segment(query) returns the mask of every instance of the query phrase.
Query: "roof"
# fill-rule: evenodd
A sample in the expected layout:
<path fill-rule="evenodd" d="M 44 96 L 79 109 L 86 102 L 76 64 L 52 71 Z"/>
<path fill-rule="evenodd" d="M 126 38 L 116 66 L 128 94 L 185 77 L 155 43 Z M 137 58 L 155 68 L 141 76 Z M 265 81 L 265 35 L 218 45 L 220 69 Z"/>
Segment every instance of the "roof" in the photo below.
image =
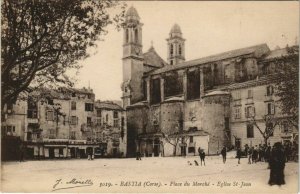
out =
<path fill-rule="evenodd" d="M 40 88 L 34 90 L 29 94 L 33 96 L 35 95 L 39 95 L 41 97 L 47 97 L 57 99 L 63 99 L 67 100 L 71 99 L 71 97 L 73 93 L 80 94 L 87 94 L 94 95 L 93 90 L 85 87 L 81 89 L 75 88 L 60 87 L 59 89 Z"/>
<path fill-rule="evenodd" d="M 153 47 L 152 47 L 145 53 L 143 53 L 144 63 L 144 64 L 149 65 L 151 66 L 160 68 L 165 66 L 168 65 L 167 62 L 164 61 L 157 53 Z"/>
<path fill-rule="evenodd" d="M 97 100 L 99 101 L 95 101 L 95 108 L 98 109 L 103 109 L 114 110 L 118 110 L 123 111 L 124 109 L 120 106 L 110 101 L 101 101 Z"/>
<path fill-rule="evenodd" d="M 165 72 L 179 69 L 189 67 L 206 64 L 206 63 L 210 63 L 222 60 L 236 57 L 246 55 L 253 54 L 255 58 L 256 57 L 260 57 L 270 52 L 270 51 L 269 47 L 265 44 L 259 44 L 261 45 L 257 45 L 249 47 L 233 50 L 226 52 L 197 59 L 189 61 L 184 62 L 177 65 L 169 65 L 151 72 L 151 75 L 163 73 Z"/>
<path fill-rule="evenodd" d="M 126 18 L 129 19 L 134 19 L 139 20 L 140 18 L 136 9 L 132 6 L 127 10 L 127 11 L 125 15 Z"/>
<path fill-rule="evenodd" d="M 176 23 L 175 23 L 171 29 L 170 33 L 180 33 L 181 34 L 182 33 L 181 30 L 180 26 Z"/>

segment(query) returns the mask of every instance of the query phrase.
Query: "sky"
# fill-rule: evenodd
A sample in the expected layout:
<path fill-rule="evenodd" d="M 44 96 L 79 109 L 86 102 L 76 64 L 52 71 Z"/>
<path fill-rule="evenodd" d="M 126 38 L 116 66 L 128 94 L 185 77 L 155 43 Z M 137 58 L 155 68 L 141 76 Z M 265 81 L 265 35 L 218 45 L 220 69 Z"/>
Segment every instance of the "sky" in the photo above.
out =
<path fill-rule="evenodd" d="M 136 8 L 143 24 L 143 52 L 145 52 L 150 48 L 152 40 L 155 50 L 165 61 L 167 57 L 167 45 L 166 38 L 168 38 L 170 30 L 175 23 L 179 25 L 185 39 L 185 55 L 186 61 L 245 47 L 263 43 L 267 44 L 272 51 L 276 46 L 283 47 L 287 45 L 294 45 L 299 39 L 299 2 L 295 1 L 252 2 L 228 1 L 203 2 L 197 1 L 186 2 L 176 1 L 141 1 L 137 2 L 131 1 L 127 2 L 128 7 L 133 6 Z M 91 50 L 91 57 L 79 62 L 83 66 L 76 78 L 78 81 L 75 86 L 79 88 L 88 87 L 92 88 L 96 96 L 96 99 L 105 100 L 121 100 L 122 66 L 122 55 L 123 31 L 118 31 L 113 27 L 108 27 L 108 34 L 104 37 L 104 41 L 99 41 L 97 48 Z"/>

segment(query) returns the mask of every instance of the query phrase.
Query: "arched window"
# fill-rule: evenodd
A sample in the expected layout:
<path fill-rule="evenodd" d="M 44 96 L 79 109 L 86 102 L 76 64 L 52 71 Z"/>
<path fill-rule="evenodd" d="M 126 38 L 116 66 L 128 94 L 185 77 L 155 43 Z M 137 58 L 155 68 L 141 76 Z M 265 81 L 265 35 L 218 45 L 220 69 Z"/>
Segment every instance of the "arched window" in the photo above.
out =
<path fill-rule="evenodd" d="M 125 34 L 126 38 L 126 43 L 130 42 L 129 41 L 129 31 L 130 30 L 126 29 L 126 36 Z"/>
<path fill-rule="evenodd" d="M 173 44 L 170 44 L 170 54 L 172 57 L 173 53 Z"/>
<path fill-rule="evenodd" d="M 179 55 L 183 54 L 182 53 L 182 48 L 180 43 L 179 45 Z"/>
<path fill-rule="evenodd" d="M 135 29 L 135 41 L 137 44 L 139 39 L 138 36 L 138 29 Z"/>

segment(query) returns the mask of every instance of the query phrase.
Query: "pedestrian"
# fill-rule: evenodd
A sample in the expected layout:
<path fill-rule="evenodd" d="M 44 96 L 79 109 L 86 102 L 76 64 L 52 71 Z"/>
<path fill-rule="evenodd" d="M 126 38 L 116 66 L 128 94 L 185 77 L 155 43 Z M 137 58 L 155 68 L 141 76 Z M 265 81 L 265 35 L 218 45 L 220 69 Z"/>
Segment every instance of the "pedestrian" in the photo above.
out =
<path fill-rule="evenodd" d="M 238 164 L 240 164 L 241 154 L 241 148 L 239 147 L 238 146 L 236 156 L 238 159 Z"/>
<path fill-rule="evenodd" d="M 141 154 L 138 150 L 136 153 L 136 160 L 141 160 Z"/>
<path fill-rule="evenodd" d="M 202 161 L 204 164 L 205 167 L 205 157 L 206 155 L 203 149 L 202 150 L 201 148 L 200 152 L 199 156 L 200 154 L 201 165 L 202 167 Z"/>
<path fill-rule="evenodd" d="M 284 148 L 280 142 L 276 142 L 273 147 L 271 153 L 269 161 L 270 171 L 269 185 L 273 185 L 275 184 L 281 186 L 279 185 L 285 184 L 284 176 L 285 160 Z"/>
<path fill-rule="evenodd" d="M 253 160 L 252 162 L 253 147 L 250 147 L 248 151 L 248 164 L 252 164 Z"/>
<path fill-rule="evenodd" d="M 88 147 L 87 150 L 88 160 L 92 160 L 92 148 Z"/>
<path fill-rule="evenodd" d="M 221 153 L 223 160 L 224 165 L 226 161 L 226 148 L 225 145 L 221 151 Z"/>
<path fill-rule="evenodd" d="M 256 163 L 258 158 L 258 151 L 257 144 L 253 150 L 252 155 L 252 163 Z"/>
<path fill-rule="evenodd" d="M 19 161 L 22 162 L 24 161 L 24 151 L 25 153 L 24 149 L 25 151 L 24 145 L 21 141 L 19 149 Z"/>

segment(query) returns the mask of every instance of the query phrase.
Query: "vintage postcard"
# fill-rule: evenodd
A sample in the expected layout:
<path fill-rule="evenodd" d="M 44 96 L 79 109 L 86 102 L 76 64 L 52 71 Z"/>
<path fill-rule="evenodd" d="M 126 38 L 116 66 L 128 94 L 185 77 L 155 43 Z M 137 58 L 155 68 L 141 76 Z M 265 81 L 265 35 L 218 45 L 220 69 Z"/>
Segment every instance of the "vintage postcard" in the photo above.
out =
<path fill-rule="evenodd" d="M 22 1 L 2 0 L 1 6 L 1 192 L 30 193 L 251 193 L 298 193 L 299 171 L 298 159 L 299 129 L 299 1 L 105 1 L 61 0 L 53 1 L 26 0 Z"/>

